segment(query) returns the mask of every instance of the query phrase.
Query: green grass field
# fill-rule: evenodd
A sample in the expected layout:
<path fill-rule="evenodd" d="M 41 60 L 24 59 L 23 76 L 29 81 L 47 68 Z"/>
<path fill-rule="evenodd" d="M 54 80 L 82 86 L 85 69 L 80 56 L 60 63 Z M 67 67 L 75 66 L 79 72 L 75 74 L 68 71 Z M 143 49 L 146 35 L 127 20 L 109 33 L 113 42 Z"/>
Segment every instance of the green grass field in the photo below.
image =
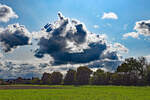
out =
<path fill-rule="evenodd" d="M 70 86 L 57 86 L 60 87 L 66 87 L 63 89 L 33 89 L 9 90 L 0 90 L 0 100 L 150 100 L 150 87 L 134 87 L 116 86 L 82 86 L 78 87 Z"/>

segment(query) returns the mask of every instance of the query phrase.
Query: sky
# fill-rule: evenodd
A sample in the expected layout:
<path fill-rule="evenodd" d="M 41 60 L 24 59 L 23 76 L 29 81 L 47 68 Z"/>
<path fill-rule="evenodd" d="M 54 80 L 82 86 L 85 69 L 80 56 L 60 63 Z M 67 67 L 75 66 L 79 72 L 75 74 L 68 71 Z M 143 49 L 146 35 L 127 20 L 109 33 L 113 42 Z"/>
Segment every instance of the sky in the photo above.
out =
<path fill-rule="evenodd" d="M 5 5 L 10 8 L 8 12 L 3 12 L 9 15 L 2 16 L 0 12 L 0 42 L 2 43 L 0 47 L 0 54 L 4 56 L 0 57 L 4 61 L 8 60 L 15 61 L 19 61 L 25 63 L 26 61 L 35 62 L 50 62 L 52 58 L 54 63 L 50 66 L 56 66 L 62 64 L 64 65 L 69 63 L 78 64 L 88 63 L 88 65 L 97 63 L 99 59 L 101 64 L 105 57 L 105 61 L 115 60 L 121 61 L 119 59 L 123 58 L 144 56 L 149 58 L 150 54 L 150 16 L 150 5 L 149 7 L 150 1 L 148 0 L 87 0 L 37 0 L 0 0 L 0 11 L 3 15 L 2 8 Z M 68 39 L 67 35 L 64 37 L 60 36 L 62 35 L 56 36 L 57 31 L 58 32 L 66 34 L 71 31 L 67 29 L 68 28 L 76 28 L 76 32 L 71 33 L 77 35 L 71 35 Z M 100 43 L 96 45 L 98 47 L 91 46 L 92 43 L 98 43 L 98 39 L 106 43 L 106 45 Z M 52 27 L 49 24 L 48 27 L 43 27 L 49 23 L 53 23 Z M 50 38 L 42 38 L 44 33 Z M 102 55 L 98 59 L 92 56 L 100 55 L 98 54 Z M 18 30 L 22 34 L 16 37 L 16 36 Z M 38 34 L 38 38 L 34 39 L 34 34 Z M 58 43 L 60 41 L 65 44 L 67 42 L 66 46 Z M 64 23 L 68 24 L 67 28 L 61 24 L 65 24 Z M 47 59 L 42 56 L 51 56 Z M 65 31 L 59 31 L 60 27 Z M 90 58 L 85 60 L 84 56 Z M 79 20 L 73 23 L 74 19 Z M 98 34 L 100 38 L 94 36 Z M 95 35 L 92 35 L 88 33 L 94 33 Z M 84 53 L 80 53 L 80 58 L 79 55 L 79 51 Z M 64 58 L 69 56 L 70 59 Z M 80 59 L 80 61 L 74 60 L 75 59 Z M 16 27 L 12 27 L 15 23 Z M 52 31 L 48 31 L 51 27 Z M 55 46 L 56 44 L 61 47 Z M 84 37 L 84 31 L 86 35 Z M 85 54 L 89 52 L 91 54 Z M 111 59 L 116 57 L 117 59 Z M 54 51 L 51 49 L 55 48 Z M 97 52 L 96 54 L 92 52 Z M 10 42 L 7 40 L 11 40 Z M 97 48 L 99 47 L 102 49 Z M 66 20 L 69 19 L 69 21 Z"/>

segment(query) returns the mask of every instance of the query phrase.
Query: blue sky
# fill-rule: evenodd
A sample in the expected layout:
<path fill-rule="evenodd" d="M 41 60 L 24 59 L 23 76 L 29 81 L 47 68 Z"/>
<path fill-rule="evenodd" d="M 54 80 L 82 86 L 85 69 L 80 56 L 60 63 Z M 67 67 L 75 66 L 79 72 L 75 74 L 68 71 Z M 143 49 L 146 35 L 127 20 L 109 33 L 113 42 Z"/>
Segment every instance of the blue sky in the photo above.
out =
<path fill-rule="evenodd" d="M 23 25 L 25 25 L 30 32 L 35 31 L 39 31 L 46 23 L 55 21 L 57 19 L 57 15 L 58 11 L 62 12 L 64 16 L 66 16 L 70 18 L 74 18 L 79 20 L 85 24 L 88 30 L 92 32 L 97 34 L 101 34 L 103 33 L 107 35 L 108 36 L 108 40 L 112 42 L 118 42 L 126 46 L 129 50 L 128 54 L 124 54 L 123 53 L 124 57 L 135 56 L 135 57 L 140 56 L 144 56 L 149 55 L 150 45 L 150 40 L 144 40 L 150 38 L 148 37 L 140 36 L 140 39 L 136 39 L 129 37 L 126 39 L 121 39 L 123 38 L 123 34 L 130 32 L 132 32 L 136 22 L 142 20 L 149 20 L 150 18 L 150 5 L 149 7 L 150 1 L 148 0 L 115 0 L 117 1 L 111 0 L 59 0 L 8 0 L 0 0 L 0 3 L 3 4 L 10 6 L 16 13 L 19 17 L 18 19 L 13 19 L 11 20 L 7 23 L 0 23 L 1 26 L 6 26 L 9 24 L 15 23 L 17 22 Z M 108 19 L 101 19 L 102 16 L 104 12 L 113 12 L 118 16 L 118 20 Z M 93 25 L 97 25 L 100 27 L 98 28 L 94 29 Z"/>

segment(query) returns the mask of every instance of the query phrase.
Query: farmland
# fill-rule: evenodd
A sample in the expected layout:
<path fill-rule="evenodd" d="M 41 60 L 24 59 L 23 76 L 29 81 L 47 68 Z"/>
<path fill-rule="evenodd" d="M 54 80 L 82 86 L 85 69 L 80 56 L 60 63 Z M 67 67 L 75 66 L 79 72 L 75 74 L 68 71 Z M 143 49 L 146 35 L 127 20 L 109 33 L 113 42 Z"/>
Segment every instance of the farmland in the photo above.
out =
<path fill-rule="evenodd" d="M 16 85 L 18 86 L 0 86 L 0 100 L 150 100 L 150 87 L 143 87 L 125 86 L 76 86 L 56 86 L 40 85 L 42 86 L 36 85 L 29 85 L 31 86 L 25 85 Z M 7 90 L 7 87 L 10 87 L 8 88 Z M 17 87 L 18 88 L 14 88 L 15 87 Z M 10 88 L 11 87 L 13 87 L 13 88 Z M 30 88 L 27 88 L 28 87 Z"/>

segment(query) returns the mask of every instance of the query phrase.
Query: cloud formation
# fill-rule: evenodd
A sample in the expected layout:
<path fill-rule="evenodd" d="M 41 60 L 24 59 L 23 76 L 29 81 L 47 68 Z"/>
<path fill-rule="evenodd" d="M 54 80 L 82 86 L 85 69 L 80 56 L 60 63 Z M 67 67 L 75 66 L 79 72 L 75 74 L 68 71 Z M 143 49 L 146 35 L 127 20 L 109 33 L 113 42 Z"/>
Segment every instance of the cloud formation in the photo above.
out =
<path fill-rule="evenodd" d="M 53 57 L 54 61 L 54 65 L 67 64 L 67 63 L 76 64 L 83 63 L 87 63 L 98 60 L 102 59 L 101 56 L 108 48 L 107 42 L 106 41 L 104 35 L 100 35 L 89 32 L 86 28 L 84 24 L 77 20 L 71 19 L 65 17 L 60 13 L 58 13 L 58 15 L 59 19 L 56 21 L 54 23 L 45 25 L 40 34 L 44 33 L 46 35 L 42 37 L 41 37 L 39 42 L 38 43 L 39 47 L 36 51 L 35 57 L 41 58 L 46 54 L 47 54 Z M 114 58 L 112 59 L 109 57 L 110 60 L 120 60 L 118 56 L 114 54 L 115 57 L 111 57 Z"/>
<path fill-rule="evenodd" d="M 4 54 L 0 53 L 0 58 L 4 56 L 2 55 Z"/>
<path fill-rule="evenodd" d="M 131 32 L 129 33 L 123 34 L 123 38 L 126 39 L 127 37 L 138 38 L 139 36 L 139 34 L 135 32 Z"/>
<path fill-rule="evenodd" d="M 141 34 L 139 35 L 150 36 L 150 20 L 143 20 L 141 21 L 136 22 L 136 24 L 134 28 L 135 31 L 137 31 L 137 33 Z"/>
<path fill-rule="evenodd" d="M 147 56 L 143 56 L 148 60 L 146 61 L 150 62 L 150 55 L 145 55 Z"/>
<path fill-rule="evenodd" d="M 27 63 L 23 64 L 17 64 L 12 62 L 6 61 L 4 63 L 4 60 L 2 64 L 0 61 L 0 78 L 7 79 L 13 79 L 18 77 L 31 78 L 34 76 L 35 77 L 42 77 L 40 76 L 43 70 L 40 69 L 40 67 L 38 67 L 32 64 L 25 64 Z"/>
<path fill-rule="evenodd" d="M 95 71 L 97 69 L 101 68 L 105 70 L 106 71 L 113 71 L 118 67 L 116 66 L 120 65 L 121 61 L 116 60 L 102 59 L 104 60 L 99 60 L 84 64 L 78 64 L 72 65 L 72 64 L 53 66 L 51 64 L 47 63 L 36 62 L 35 65 L 32 61 L 32 63 L 22 63 L 11 61 L 6 61 L 0 62 L 0 78 L 3 79 L 12 79 L 20 77 L 27 78 L 37 77 L 41 78 L 42 74 L 45 72 L 46 72 L 50 73 L 54 71 L 58 71 L 62 73 L 63 74 L 64 74 L 68 71 L 66 70 L 72 69 L 76 70 L 79 66 L 88 66 L 90 69 Z"/>
<path fill-rule="evenodd" d="M 106 13 L 104 12 L 103 16 L 100 18 L 105 19 L 113 19 L 117 20 L 118 18 L 117 14 L 113 13 L 115 12 L 110 12 Z"/>
<path fill-rule="evenodd" d="M 4 5 L 0 4 L 0 22 L 7 22 L 11 19 L 14 18 L 18 18 L 18 16 L 12 9 L 12 8 L 6 5 Z"/>
<path fill-rule="evenodd" d="M 93 70 L 95 69 L 102 68 L 108 71 L 111 71 L 116 69 L 121 63 L 121 57 L 118 53 L 118 49 L 126 52 L 125 47 L 120 44 L 115 46 L 111 46 L 109 45 L 111 44 L 106 41 L 107 37 L 105 34 L 97 34 L 89 32 L 86 28 L 84 24 L 77 20 L 64 17 L 61 13 L 58 13 L 58 15 L 59 19 L 53 23 L 46 24 L 40 32 L 33 32 L 32 34 L 32 38 L 35 38 L 36 42 L 38 42 L 38 49 L 33 53 L 35 53 L 36 61 L 33 60 L 29 62 L 25 63 L 25 61 L 21 62 L 21 61 L 12 62 L 7 60 L 5 61 L 0 62 L 0 78 L 8 79 L 13 78 L 22 77 L 26 78 L 37 77 L 41 77 L 41 75 L 45 72 L 59 71 L 63 73 L 64 74 L 66 73 L 68 69 L 75 69 L 80 66 L 87 66 Z M 5 28 L 0 27 L 0 42 L 2 49 L 6 52 L 12 51 L 14 48 L 30 44 L 31 37 L 31 33 L 23 26 L 24 25 L 14 24 L 9 25 Z M 38 60 L 36 59 L 39 58 Z"/>
<path fill-rule="evenodd" d="M 30 34 L 29 31 L 24 27 L 26 26 L 20 25 L 17 23 L 15 24 L 8 25 L 6 28 L 0 28 L 0 44 L 2 48 L 2 50 L 5 50 L 3 51 L 8 52 L 12 50 L 17 47 L 27 45 L 31 44 L 30 43 L 30 36 L 29 38 Z"/>
<path fill-rule="evenodd" d="M 125 38 L 130 37 L 135 38 L 139 38 L 140 35 L 146 36 L 144 37 L 150 36 L 150 20 L 143 20 L 141 21 L 136 22 L 136 23 L 134 27 L 135 32 L 133 32 L 127 33 L 122 36 Z"/>
<path fill-rule="evenodd" d="M 119 43 L 115 43 L 114 46 L 114 48 L 118 51 L 122 53 L 128 53 L 129 49 L 128 51 L 128 48 L 127 48 L 123 45 Z"/>

